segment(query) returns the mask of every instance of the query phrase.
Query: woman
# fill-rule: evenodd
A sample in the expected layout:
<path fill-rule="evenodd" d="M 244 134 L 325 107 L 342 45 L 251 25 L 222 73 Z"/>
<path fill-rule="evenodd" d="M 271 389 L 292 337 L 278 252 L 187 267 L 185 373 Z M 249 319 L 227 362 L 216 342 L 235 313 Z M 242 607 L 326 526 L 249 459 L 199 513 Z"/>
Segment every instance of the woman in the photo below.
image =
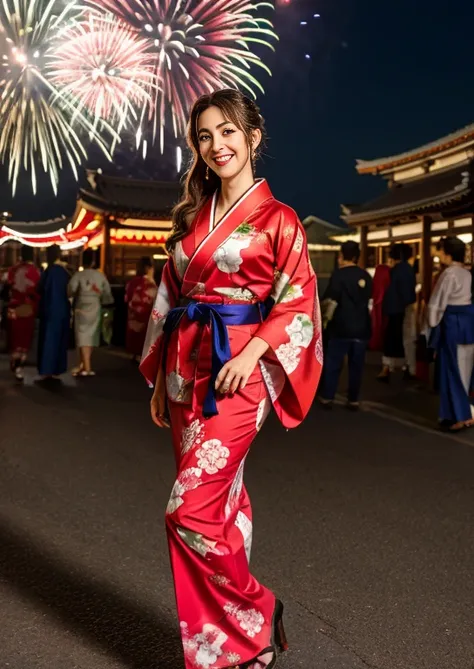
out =
<path fill-rule="evenodd" d="M 70 305 L 67 294 L 67 288 L 70 276 L 60 261 L 60 248 L 54 245 L 47 248 L 47 257 L 48 267 L 42 275 L 38 287 L 40 297 L 39 316 L 40 320 L 38 350 L 38 370 L 42 381 L 62 375 L 67 369 L 67 356 L 70 321 Z"/>
<path fill-rule="evenodd" d="M 469 398 L 473 378 L 474 358 L 474 306 L 472 302 L 472 275 L 464 266 L 466 247 L 462 240 L 454 237 L 444 239 L 439 250 L 440 260 L 446 268 L 440 276 L 428 304 L 427 313 L 428 326 L 432 329 L 430 336 L 430 346 L 436 350 L 439 376 L 440 408 L 440 423 L 442 427 L 454 432 L 474 426 L 474 411 Z"/>
<path fill-rule="evenodd" d="M 157 291 L 157 287 L 154 278 L 154 268 L 152 260 L 148 257 L 144 257 L 139 260 L 137 271 L 137 276 L 128 283 L 126 288 L 125 301 L 128 306 L 128 314 L 126 340 L 126 351 L 132 355 L 133 362 L 142 355 L 145 340 L 147 325 L 149 321 Z"/>
<path fill-rule="evenodd" d="M 238 91 L 224 90 L 199 98 L 192 110 L 187 140 L 195 158 L 187 176 L 185 196 L 173 213 L 173 231 L 167 245 L 172 256 L 165 267 L 148 330 L 141 369 L 147 380 L 156 385 L 151 402 L 151 417 L 160 428 L 171 425 L 178 472 L 167 510 L 166 521 L 186 668 L 224 669 L 232 667 L 262 669 L 275 666 L 277 649 L 286 649 L 282 620 L 282 604 L 249 573 L 252 524 L 250 502 L 242 480 L 246 455 L 272 404 L 285 428 L 295 428 L 305 417 L 313 400 L 321 371 L 322 349 L 316 277 L 309 262 L 304 230 L 294 211 L 274 199 L 265 180 L 254 180 L 254 165 L 264 138 L 264 123 L 255 104 Z"/>
<path fill-rule="evenodd" d="M 383 312 L 383 301 L 390 282 L 390 269 L 388 265 L 384 264 L 380 264 L 376 268 L 373 281 L 373 288 L 372 297 L 373 303 L 371 317 L 372 334 L 369 345 L 370 350 L 375 351 L 382 351 L 384 347 L 385 334 L 387 323 L 387 318 Z"/>
<path fill-rule="evenodd" d="M 111 291 L 109 283 L 104 274 L 94 268 L 94 253 L 90 248 L 83 252 L 82 264 L 84 269 L 75 273 L 71 279 L 68 290 L 68 295 L 74 299 L 74 326 L 76 346 L 79 353 L 79 366 L 72 370 L 72 376 L 88 377 L 96 375 L 91 366 L 91 357 L 93 348 L 100 346 L 102 304 L 112 304 L 114 300 Z"/>
<path fill-rule="evenodd" d="M 10 368 L 19 382 L 23 380 L 23 367 L 32 344 L 35 328 L 35 321 L 37 313 L 38 301 L 37 287 L 40 280 L 40 273 L 33 263 L 34 257 L 33 247 L 23 246 L 21 250 L 21 261 L 9 270 L 7 282 L 10 290 L 10 297 L 8 305 L 8 339 L 10 354 Z"/>

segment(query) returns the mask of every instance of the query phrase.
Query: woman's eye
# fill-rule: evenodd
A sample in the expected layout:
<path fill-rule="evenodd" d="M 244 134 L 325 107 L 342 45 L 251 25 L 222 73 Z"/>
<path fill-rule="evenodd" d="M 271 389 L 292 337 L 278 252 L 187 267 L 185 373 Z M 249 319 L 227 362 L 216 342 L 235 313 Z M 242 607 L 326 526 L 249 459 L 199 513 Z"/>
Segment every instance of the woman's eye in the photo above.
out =
<path fill-rule="evenodd" d="M 225 135 L 229 135 L 234 133 L 236 131 L 232 130 L 234 129 L 226 128 L 223 133 Z"/>
<path fill-rule="evenodd" d="M 208 135 L 202 135 L 199 137 L 199 141 L 208 141 L 210 138 L 210 136 Z"/>

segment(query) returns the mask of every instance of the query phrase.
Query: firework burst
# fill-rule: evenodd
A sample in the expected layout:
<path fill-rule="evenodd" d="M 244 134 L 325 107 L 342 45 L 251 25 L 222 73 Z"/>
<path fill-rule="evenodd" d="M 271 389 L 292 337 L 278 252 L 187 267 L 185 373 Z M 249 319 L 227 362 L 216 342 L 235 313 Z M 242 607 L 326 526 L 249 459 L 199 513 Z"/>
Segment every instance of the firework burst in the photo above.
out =
<path fill-rule="evenodd" d="M 7 41 L 8 53 L 3 56 L 3 79 L 0 83 L 0 159 L 9 163 L 9 176 L 14 194 L 21 169 L 29 172 L 34 194 L 37 190 L 37 161 L 49 175 L 55 194 L 65 161 L 69 163 L 77 179 L 77 167 L 87 155 L 81 139 L 83 134 L 97 143 L 109 158 L 108 148 L 98 131 L 83 114 L 78 112 L 70 101 L 60 94 L 48 78 L 47 71 L 47 51 L 54 42 L 61 27 L 79 13 L 76 4 L 69 1 L 63 10 L 58 13 L 56 0 L 2 0 L 0 7 L 0 22 Z M 112 127 L 108 128 L 114 137 Z"/>
<path fill-rule="evenodd" d="M 255 16 L 262 7 L 273 8 L 273 4 L 268 2 L 255 3 L 249 0 L 89 0 L 88 5 L 99 11 L 109 11 L 132 27 L 140 36 L 147 40 L 149 51 L 153 55 L 155 73 L 158 86 L 153 95 L 153 103 L 144 109 L 141 120 L 151 120 L 154 140 L 159 128 L 161 148 L 163 152 L 165 122 L 171 118 L 175 136 L 184 134 L 189 108 L 197 97 L 223 87 L 240 88 L 255 97 L 255 90 L 264 90 L 251 70 L 256 66 L 271 74 L 267 66 L 249 49 L 253 42 L 272 48 L 272 41 L 277 38 L 270 20 Z M 141 142 L 141 127 L 136 141 Z"/>
<path fill-rule="evenodd" d="M 88 110 L 93 116 L 97 124 L 103 119 L 110 121 L 119 131 L 138 118 L 136 109 L 150 104 L 152 99 L 150 91 L 155 87 L 155 75 L 153 71 L 153 58 L 148 49 L 148 41 L 139 37 L 131 27 L 111 15 L 99 16 L 91 14 L 70 24 L 59 35 L 60 45 L 51 52 L 48 66 L 50 78 L 62 95 L 70 96 L 79 111 Z"/>

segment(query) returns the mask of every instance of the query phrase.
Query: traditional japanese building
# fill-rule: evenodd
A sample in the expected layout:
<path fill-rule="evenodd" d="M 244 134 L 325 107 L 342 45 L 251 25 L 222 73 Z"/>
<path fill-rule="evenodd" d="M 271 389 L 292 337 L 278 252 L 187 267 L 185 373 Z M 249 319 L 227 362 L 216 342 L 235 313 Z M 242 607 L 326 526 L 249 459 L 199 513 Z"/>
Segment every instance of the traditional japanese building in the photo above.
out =
<path fill-rule="evenodd" d="M 405 242 L 413 245 L 415 253 L 420 257 L 425 295 L 429 292 L 431 284 L 432 260 L 432 246 L 441 236 L 456 235 L 472 246 L 474 226 L 474 123 L 458 131 L 427 144 L 401 154 L 373 160 L 357 160 L 356 170 L 362 175 L 382 176 L 387 181 L 387 191 L 380 196 L 366 203 L 342 205 L 342 218 L 353 231 L 358 233 L 360 239 L 363 263 L 367 266 L 373 266 L 383 261 L 386 248 L 395 242 Z"/>
<path fill-rule="evenodd" d="M 88 171 L 88 187 L 80 190 L 74 215 L 69 218 L 62 218 L 41 222 L 0 222 L 0 266 L 13 265 L 19 253 L 19 244 L 26 244 L 42 249 L 52 244 L 58 244 L 66 255 L 70 255 L 71 264 L 79 264 L 78 251 L 86 246 L 100 251 L 100 266 L 113 281 L 122 282 L 134 273 L 138 259 L 145 255 L 152 256 L 158 263 L 166 259 L 164 247 L 171 230 L 171 212 L 180 195 L 180 185 L 176 182 L 158 182 L 106 176 L 98 172 Z"/>
<path fill-rule="evenodd" d="M 181 188 L 179 182 L 164 182 L 139 180 L 128 178 L 106 176 L 100 173 L 89 171 L 88 176 L 89 187 L 80 191 L 76 210 L 72 223 L 71 232 L 85 219 L 90 220 L 89 227 L 95 226 L 94 233 L 87 241 L 87 247 L 100 247 L 101 267 L 108 276 L 123 280 L 133 274 L 138 259 L 144 255 L 151 255 L 157 260 L 166 260 L 164 246 L 172 228 L 171 217 L 172 209 L 179 199 Z"/>

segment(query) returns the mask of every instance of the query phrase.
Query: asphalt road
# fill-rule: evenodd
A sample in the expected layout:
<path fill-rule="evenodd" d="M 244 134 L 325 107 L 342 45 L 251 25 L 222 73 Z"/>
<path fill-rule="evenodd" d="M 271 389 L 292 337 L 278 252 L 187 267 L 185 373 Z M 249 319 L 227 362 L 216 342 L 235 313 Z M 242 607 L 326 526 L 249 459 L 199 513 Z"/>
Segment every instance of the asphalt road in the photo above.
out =
<path fill-rule="evenodd" d="M 252 571 L 286 602 L 290 651 L 277 665 L 283 669 L 474 669 L 474 450 L 470 436 L 454 439 L 392 413 L 386 390 L 382 402 L 354 415 L 339 407 L 329 414 L 315 407 L 303 427 L 287 434 L 272 418 L 259 435 L 247 464 L 246 479 L 256 515 Z M 164 510 L 175 475 L 169 435 L 154 428 L 148 417 L 148 391 L 131 364 L 119 356 L 101 353 L 98 378 L 75 381 L 68 376 L 55 388 L 36 387 L 30 377 L 23 388 L 11 383 L 4 359 L 0 363 L 0 668 L 15 669 L 178 669 L 182 666 L 164 529 Z"/>

